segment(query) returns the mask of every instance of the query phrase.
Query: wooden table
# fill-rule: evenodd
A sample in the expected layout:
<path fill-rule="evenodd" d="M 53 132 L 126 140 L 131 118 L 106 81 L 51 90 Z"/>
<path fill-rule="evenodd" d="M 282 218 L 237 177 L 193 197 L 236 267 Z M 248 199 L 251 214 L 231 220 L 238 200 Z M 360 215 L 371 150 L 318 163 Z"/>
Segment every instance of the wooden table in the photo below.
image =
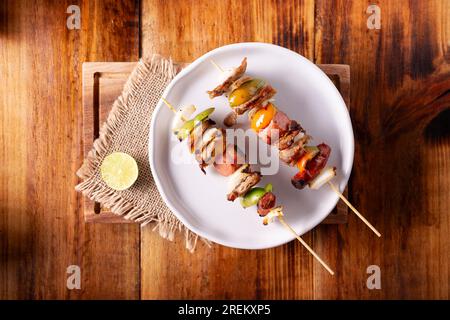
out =
<path fill-rule="evenodd" d="M 289 1 L 122 1 L 51 1 L 38 5 L 33 1 L 8 1 L 0 3 L 0 107 L 0 165 L 0 298 L 52 298 L 65 299 L 113 298 L 134 299 L 185 298 L 253 298 L 332 299 L 429 298 L 448 299 L 450 295 L 450 93 L 449 43 L 450 39 L 450 2 L 446 0 L 414 1 L 375 1 L 381 9 L 381 30 L 367 29 L 367 1 L 337 1 L 319 0 Z M 351 65 L 352 86 L 351 90 L 352 116 L 356 142 L 355 167 L 351 180 L 350 199 L 384 235 L 379 240 L 353 215 L 347 225 L 320 226 L 303 237 L 338 272 L 333 278 L 296 242 L 265 251 L 244 251 L 215 246 L 212 250 L 200 245 L 195 254 L 186 253 L 181 236 L 173 243 L 163 240 L 149 228 L 140 229 L 132 224 L 86 224 L 83 218 L 81 197 L 73 190 L 77 180 L 75 173 L 82 160 L 81 64 L 85 61 L 136 61 L 140 56 L 157 52 L 179 61 L 189 61 L 218 46 L 240 41 L 260 41 L 276 43 L 301 53 L 316 63 L 341 63 Z M 81 290 L 68 290 L 66 268 L 70 265 L 80 265 L 82 274 Z M 81 9 L 81 30 L 66 29 L 67 7 L 77 3 Z M 380 265 L 382 285 L 381 290 L 369 290 L 366 286 L 368 265 Z"/>

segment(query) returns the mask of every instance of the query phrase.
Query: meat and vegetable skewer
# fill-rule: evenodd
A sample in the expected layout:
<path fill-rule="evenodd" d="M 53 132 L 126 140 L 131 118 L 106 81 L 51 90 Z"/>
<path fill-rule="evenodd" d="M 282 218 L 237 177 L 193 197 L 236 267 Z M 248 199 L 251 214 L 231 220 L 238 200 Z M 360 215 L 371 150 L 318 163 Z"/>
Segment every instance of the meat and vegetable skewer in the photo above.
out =
<path fill-rule="evenodd" d="M 196 110 L 194 106 L 189 106 L 176 111 L 174 107 L 162 97 L 163 102 L 176 114 L 172 129 L 174 133 L 180 141 L 186 140 L 190 151 L 195 157 L 203 173 L 206 173 L 205 168 L 210 165 L 213 165 L 216 171 L 223 176 L 229 177 L 229 191 L 226 198 L 231 202 L 241 197 L 241 205 L 245 208 L 256 205 L 260 216 L 265 218 L 275 206 L 276 198 L 272 191 L 272 187 L 270 183 L 263 188 L 255 187 L 260 181 L 262 176 L 260 172 L 252 170 L 251 166 L 245 162 L 245 155 L 242 154 L 234 143 L 227 143 L 224 129 L 215 126 L 215 122 L 208 117 L 214 112 L 214 108 L 207 109 L 197 114 L 196 116 L 189 120 L 188 119 Z M 263 219 L 264 224 L 268 224 L 269 220 Z"/>
<path fill-rule="evenodd" d="M 276 107 L 272 98 L 277 92 L 271 85 L 262 80 L 245 75 L 248 60 L 244 58 L 239 66 L 225 74 L 225 80 L 215 88 L 207 92 L 211 99 L 223 95 L 227 96 L 232 112 L 226 118 L 225 125 L 230 126 L 236 123 L 237 116 L 248 112 L 250 127 L 257 133 L 258 137 L 270 145 L 278 146 L 280 159 L 290 166 L 297 166 L 299 171 L 291 178 L 292 185 L 299 190 L 307 186 L 313 189 L 318 189 L 326 183 L 378 237 L 382 236 L 348 201 L 339 191 L 330 180 L 336 175 L 336 167 L 325 167 L 332 149 L 325 142 L 315 146 L 306 145 L 311 137 L 306 134 L 304 129 L 295 120 L 291 120 L 287 115 Z M 216 63 L 211 61 L 223 74 L 223 69 Z"/>
<path fill-rule="evenodd" d="M 199 113 L 191 119 L 189 119 L 195 111 L 195 107 L 191 106 L 183 108 L 178 111 L 166 100 L 162 97 L 162 101 L 176 114 L 172 130 L 180 141 L 187 140 L 190 152 L 194 155 L 202 171 L 205 173 L 205 167 L 212 165 L 218 173 L 225 177 L 229 177 L 229 192 L 226 199 L 233 201 L 239 197 L 241 198 L 241 205 L 246 208 L 256 205 L 258 214 L 263 218 L 263 224 L 268 225 L 274 218 L 278 218 L 282 225 L 296 237 L 302 244 L 322 265 L 330 274 L 335 275 L 331 269 L 304 241 L 287 223 L 283 217 L 283 206 L 275 206 L 276 202 L 276 197 L 272 190 L 272 185 L 268 184 L 264 188 L 255 186 L 260 182 L 262 175 L 257 171 L 253 171 L 250 165 L 244 162 L 245 156 L 241 154 L 234 143 L 227 144 L 224 133 L 224 129 L 216 127 L 214 121 L 209 118 L 215 108 L 207 109 Z"/>
<path fill-rule="evenodd" d="M 205 168 L 212 164 L 218 173 L 223 176 L 230 177 L 230 186 L 227 198 L 230 202 L 240 197 L 244 197 L 254 186 L 260 182 L 261 178 L 260 172 L 252 170 L 249 164 L 244 163 L 245 158 L 240 152 L 235 144 L 227 144 L 223 129 L 217 127 L 214 122 L 210 117 L 214 110 L 214 108 L 207 109 L 199 113 L 190 120 L 186 120 L 195 110 L 195 106 L 188 106 L 177 113 L 173 128 L 174 133 L 180 141 L 186 140 L 190 151 L 195 157 L 203 173 L 206 173 Z M 247 203 L 251 203 L 250 198 L 244 198 Z M 187 121 L 178 121 L 183 118 Z M 172 106 L 171 110 L 176 110 Z M 170 104 L 164 99 L 165 103 Z M 271 209 L 275 206 L 273 206 L 267 209 Z M 255 199 L 254 195 L 251 199 Z"/>

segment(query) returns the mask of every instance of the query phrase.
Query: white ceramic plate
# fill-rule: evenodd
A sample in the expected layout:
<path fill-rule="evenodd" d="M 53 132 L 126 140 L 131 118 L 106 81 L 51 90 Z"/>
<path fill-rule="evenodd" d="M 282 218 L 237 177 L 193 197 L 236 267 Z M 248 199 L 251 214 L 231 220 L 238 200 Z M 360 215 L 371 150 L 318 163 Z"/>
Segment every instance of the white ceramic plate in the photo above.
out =
<path fill-rule="evenodd" d="M 196 105 L 198 110 L 202 110 L 212 105 L 217 108 L 212 117 L 221 126 L 224 117 L 230 111 L 226 98 L 220 97 L 210 100 L 206 92 L 219 84 L 220 75 L 210 62 L 211 58 L 224 68 L 237 67 L 244 56 L 248 58 L 247 74 L 269 81 L 277 90 L 275 104 L 291 118 L 299 121 L 308 134 L 312 135 L 314 144 L 325 142 L 331 146 L 332 151 L 328 164 L 338 167 L 337 176 L 333 181 L 343 190 L 348 180 L 352 168 L 354 152 L 354 141 L 351 121 L 343 99 L 331 81 L 318 67 L 302 56 L 285 48 L 270 44 L 260 43 L 238 43 L 215 49 L 199 58 L 178 74 L 166 89 L 163 96 L 174 105 L 181 106 L 192 104 Z M 230 247 L 250 249 L 260 249 L 274 247 L 295 239 L 278 221 L 264 227 L 255 207 L 243 209 L 238 200 L 232 202 L 226 201 L 227 187 L 227 178 L 221 176 L 211 168 L 207 168 L 207 174 L 203 175 L 193 160 L 189 163 L 180 163 L 181 156 L 188 154 L 186 145 L 178 141 L 170 131 L 174 114 L 160 102 L 155 111 L 151 122 L 149 150 L 150 163 L 153 175 L 163 199 L 176 216 L 191 230 L 212 241 Z M 277 205 L 283 204 L 286 219 L 300 235 L 317 226 L 331 211 L 339 199 L 327 185 L 317 191 L 308 189 L 298 190 L 291 185 L 290 180 L 297 170 L 281 163 L 277 175 L 265 176 L 260 184 L 272 183 L 277 197 Z M 245 123 L 246 116 L 242 116 L 241 124 Z"/>

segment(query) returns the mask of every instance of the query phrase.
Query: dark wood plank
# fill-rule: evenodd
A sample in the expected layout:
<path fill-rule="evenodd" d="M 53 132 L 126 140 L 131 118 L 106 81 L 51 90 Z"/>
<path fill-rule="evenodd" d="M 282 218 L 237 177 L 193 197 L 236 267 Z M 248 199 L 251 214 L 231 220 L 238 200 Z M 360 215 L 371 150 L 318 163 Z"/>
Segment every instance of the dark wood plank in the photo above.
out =
<path fill-rule="evenodd" d="M 259 251 L 237 250 L 219 246 L 209 249 L 200 243 L 195 254 L 188 253 L 184 247 L 183 237 L 179 235 L 174 243 L 169 243 L 147 228 L 142 230 L 141 243 L 142 275 L 142 297 L 154 299 L 165 298 L 262 298 L 313 298 L 312 265 L 316 263 L 305 249 L 295 242 L 274 249 Z M 313 1 L 241 1 L 185 1 L 182 6 L 176 1 L 157 1 L 149 0 L 142 3 L 142 50 L 143 56 L 155 52 L 171 57 L 176 61 L 191 61 L 213 48 L 230 43 L 246 41 L 262 41 L 280 44 L 313 59 L 314 5 Z M 303 237 L 307 242 L 311 242 L 311 237 L 309 233 Z M 318 252 L 327 260 L 327 252 Z"/>
<path fill-rule="evenodd" d="M 266 41 L 280 44 L 295 50 L 319 63 L 350 63 L 352 70 L 352 112 L 357 146 L 350 199 L 384 234 L 379 240 L 352 215 L 348 225 L 319 227 L 304 238 L 338 273 L 333 279 L 296 243 L 265 251 L 244 251 L 218 247 L 208 250 L 201 245 L 196 255 L 187 254 L 180 236 L 173 244 L 161 239 L 147 227 L 142 233 L 142 243 L 139 249 L 139 230 L 135 225 L 86 225 L 83 220 L 81 197 L 72 190 L 77 181 L 74 173 L 81 163 L 83 144 L 81 125 L 81 62 L 86 61 L 125 61 L 138 59 L 139 5 L 135 1 L 84 1 L 80 2 L 82 10 L 82 31 L 70 31 L 65 28 L 67 1 L 5 1 L 0 4 L 0 74 L 5 76 L 0 91 L 1 162 L 0 182 L 0 298 L 138 298 L 141 287 L 143 298 L 431 298 L 448 299 L 450 295 L 449 240 L 450 133 L 449 90 L 449 2 L 444 0 L 416 1 L 377 1 L 382 11 L 382 30 L 367 30 L 365 12 L 369 3 L 362 1 L 245 1 L 186 1 L 181 7 L 178 1 L 146 0 L 142 1 L 142 54 L 158 52 L 180 61 L 189 61 L 218 46 L 237 41 Z M 82 291 L 66 290 L 66 266 L 77 263 L 82 269 Z M 367 291 L 365 269 L 370 264 L 380 265 L 382 273 L 382 290 Z M 139 250 L 142 254 L 142 284 L 139 283 Z"/>
<path fill-rule="evenodd" d="M 370 298 L 449 299 L 449 236 L 450 228 L 448 215 L 450 203 L 449 192 L 450 176 L 449 157 L 450 143 L 448 127 L 450 117 L 448 111 L 444 111 L 450 104 L 450 77 L 448 45 L 449 41 L 448 22 L 450 1 L 376 1 L 381 9 L 381 30 L 368 30 L 366 25 L 368 1 L 335 1 L 317 0 L 316 5 L 316 62 L 321 63 L 345 63 L 351 65 L 352 75 L 351 101 L 353 106 L 351 114 L 355 132 L 356 150 L 350 193 L 351 200 L 380 231 L 383 236 L 379 240 L 354 216 L 350 215 L 348 225 L 336 227 L 319 227 L 314 233 L 314 245 L 318 250 L 327 252 L 338 273 L 335 278 L 322 277 L 320 270 L 316 270 L 314 278 L 315 298 Z M 381 267 L 382 290 L 368 290 L 366 286 L 366 267 L 373 264 Z"/>
<path fill-rule="evenodd" d="M 0 117 L 2 132 L 0 136 L 2 169 L 0 176 L 0 239 L 1 247 L 0 298 L 56 299 L 71 298 L 139 298 L 139 228 L 134 225 L 85 225 L 81 205 L 81 196 L 74 191 L 77 180 L 75 173 L 82 161 L 82 144 L 81 67 L 83 61 L 118 61 L 138 59 L 138 4 L 134 1 L 3 1 L 0 5 L 1 18 L 0 23 L 0 71 L 3 80 L 0 89 L 0 103 L 3 107 Z M 82 30 L 67 30 L 66 25 L 66 10 L 69 5 L 78 3 L 81 8 Z M 66 287 L 66 267 L 73 264 L 79 265 L 81 269 L 81 290 L 69 291 Z"/>

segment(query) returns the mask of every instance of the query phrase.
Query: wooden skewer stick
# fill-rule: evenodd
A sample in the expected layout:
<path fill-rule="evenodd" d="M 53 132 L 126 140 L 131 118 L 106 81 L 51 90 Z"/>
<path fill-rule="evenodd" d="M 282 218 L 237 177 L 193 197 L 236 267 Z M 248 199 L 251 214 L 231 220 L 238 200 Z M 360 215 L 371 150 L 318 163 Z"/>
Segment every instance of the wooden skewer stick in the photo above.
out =
<path fill-rule="evenodd" d="M 213 60 L 211 58 L 210 61 L 221 73 L 224 73 L 224 69 Z"/>
<path fill-rule="evenodd" d="M 307 249 L 322 266 L 332 275 L 334 275 L 334 272 L 313 250 L 295 231 L 284 219 L 283 216 L 278 216 L 279 221 L 281 222 L 284 227 L 290 231 L 303 246 Z"/>
<path fill-rule="evenodd" d="M 381 237 L 381 235 L 369 221 L 352 205 L 338 189 L 334 184 L 329 181 L 327 183 L 331 188 L 340 198 L 362 221 L 379 237 Z"/>
<path fill-rule="evenodd" d="M 362 215 L 339 191 L 329 180 L 328 182 L 329 185 L 332 189 L 348 207 L 366 224 L 378 237 L 381 237 L 381 235 L 373 226 L 369 221 L 362 216 Z M 224 72 L 222 68 L 217 63 L 212 60 L 210 60 L 213 65 L 220 71 L 223 73 Z"/>
<path fill-rule="evenodd" d="M 161 99 L 167 107 L 171 110 L 172 110 L 176 115 L 177 111 L 166 99 L 161 97 Z M 182 116 L 181 115 L 181 119 L 186 122 L 187 121 L 188 121 L 187 119 Z"/>
<path fill-rule="evenodd" d="M 278 218 L 284 227 L 294 235 L 297 239 L 322 265 L 331 275 L 334 275 L 334 272 L 312 249 L 300 236 L 298 236 L 294 229 L 286 222 L 282 216 L 278 216 Z M 161 98 L 167 107 L 175 113 L 177 112 L 175 108 L 165 99 Z M 185 121 L 187 120 L 182 119 Z"/>

